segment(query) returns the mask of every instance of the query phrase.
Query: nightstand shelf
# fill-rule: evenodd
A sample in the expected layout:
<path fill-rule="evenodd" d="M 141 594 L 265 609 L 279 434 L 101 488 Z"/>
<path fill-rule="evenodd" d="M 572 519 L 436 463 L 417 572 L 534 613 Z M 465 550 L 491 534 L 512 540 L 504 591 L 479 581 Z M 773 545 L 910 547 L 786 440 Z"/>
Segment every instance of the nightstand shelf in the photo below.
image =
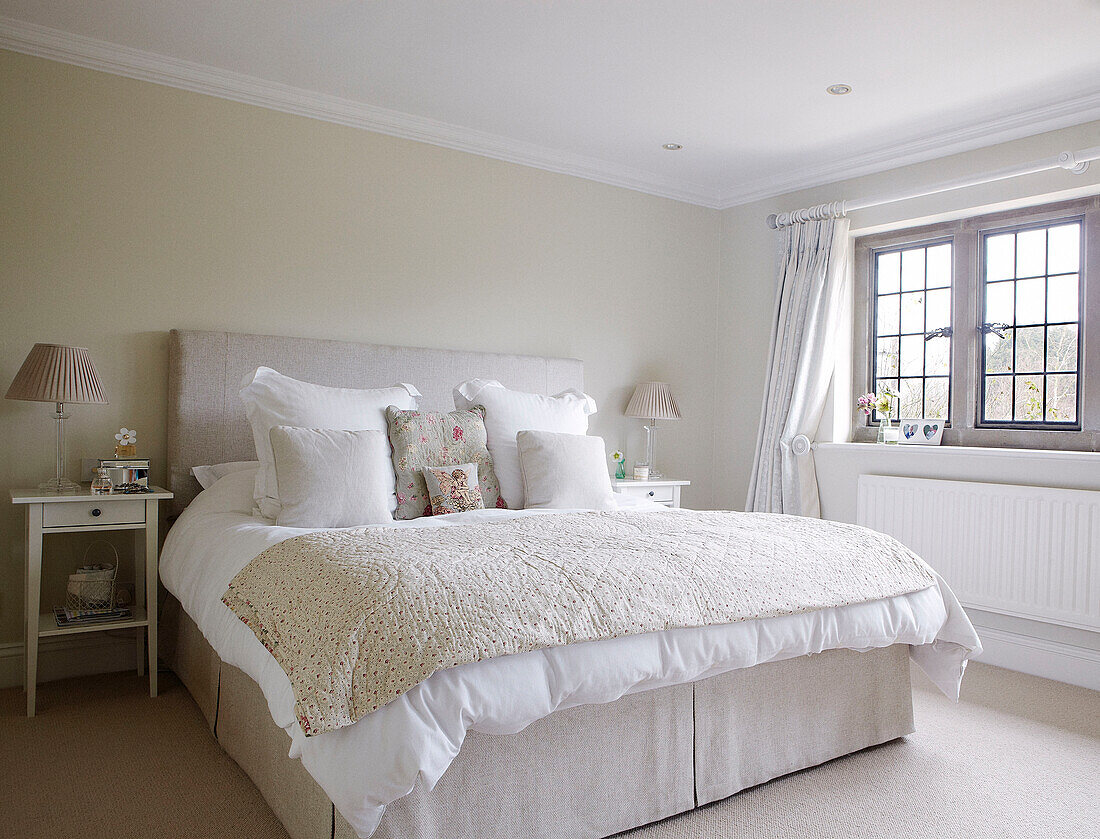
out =
<path fill-rule="evenodd" d="M 35 706 L 39 638 L 127 629 L 135 630 L 137 671 L 144 674 L 147 653 L 150 696 L 157 695 L 157 615 L 159 503 L 174 496 L 171 492 L 155 487 L 149 493 L 93 495 L 86 485 L 76 492 L 60 493 L 31 489 L 11 489 L 12 504 L 25 506 L 25 663 L 24 686 L 27 696 L 27 716 L 35 716 Z M 77 626 L 57 627 L 53 611 L 42 612 L 41 591 L 44 542 L 47 535 L 59 533 L 92 533 L 117 530 L 132 531 L 134 535 L 134 595 L 131 618 Z"/>
<path fill-rule="evenodd" d="M 679 508 L 681 488 L 690 485 L 690 481 L 660 478 L 649 480 L 612 479 L 612 487 L 614 492 L 648 500 L 673 508 Z"/>
<path fill-rule="evenodd" d="M 149 622 L 145 608 L 135 609 L 132 617 L 116 621 L 104 622 L 81 626 L 57 627 L 54 612 L 46 612 L 40 613 L 38 634 L 39 638 L 55 636 L 78 634 L 96 631 L 102 631 L 135 628 L 148 626 Z"/>

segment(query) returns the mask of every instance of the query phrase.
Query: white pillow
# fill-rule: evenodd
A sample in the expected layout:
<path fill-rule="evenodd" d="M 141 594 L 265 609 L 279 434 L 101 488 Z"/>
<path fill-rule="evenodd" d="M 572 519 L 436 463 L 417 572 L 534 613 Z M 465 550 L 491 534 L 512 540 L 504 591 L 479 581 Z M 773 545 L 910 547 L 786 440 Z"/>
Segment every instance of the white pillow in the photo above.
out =
<path fill-rule="evenodd" d="M 240 513 L 252 516 L 254 509 L 253 495 L 256 473 L 260 470 L 257 464 L 253 468 L 232 472 L 217 480 L 208 488 L 199 493 L 186 509 L 187 513 Z"/>
<path fill-rule="evenodd" d="M 193 466 L 190 471 L 204 490 L 212 487 L 217 481 L 231 473 L 259 468 L 259 461 L 238 461 L 211 465 Z"/>
<path fill-rule="evenodd" d="M 577 509 L 612 510 L 617 509 L 606 462 L 603 438 L 581 435 L 524 430 L 517 433 L 517 446 L 527 509 Z"/>
<path fill-rule="evenodd" d="M 524 506 L 523 486 L 516 446 L 516 434 L 522 430 L 549 431 L 583 435 L 587 432 L 589 415 L 596 413 L 596 405 L 592 398 L 576 390 L 569 390 L 551 397 L 507 389 L 496 380 L 472 379 L 459 384 L 453 391 L 455 408 L 466 411 L 477 405 L 484 406 L 488 449 L 493 458 L 494 468 L 500 484 L 501 494 L 509 508 L 519 509 Z"/>
<path fill-rule="evenodd" d="M 252 428 L 258 458 L 261 468 L 257 475 L 254 496 L 258 514 L 269 519 L 277 519 L 280 505 L 278 484 L 270 438 L 270 430 L 277 426 L 323 429 L 387 431 L 385 410 L 390 404 L 408 410 L 416 409 L 419 393 L 412 385 L 400 384 L 389 387 L 365 390 L 329 387 L 298 381 L 266 367 L 260 367 L 245 377 L 240 395 Z M 390 493 L 395 491 L 391 466 Z M 396 495 L 391 500 L 391 509 L 396 509 Z"/>
<path fill-rule="evenodd" d="M 386 432 L 370 430 L 354 431 L 277 426 L 269 432 L 275 460 L 280 496 L 280 509 L 275 523 L 280 526 L 311 528 L 334 528 L 393 522 L 389 501 L 393 488 L 393 471 L 389 464 L 389 444 Z"/>

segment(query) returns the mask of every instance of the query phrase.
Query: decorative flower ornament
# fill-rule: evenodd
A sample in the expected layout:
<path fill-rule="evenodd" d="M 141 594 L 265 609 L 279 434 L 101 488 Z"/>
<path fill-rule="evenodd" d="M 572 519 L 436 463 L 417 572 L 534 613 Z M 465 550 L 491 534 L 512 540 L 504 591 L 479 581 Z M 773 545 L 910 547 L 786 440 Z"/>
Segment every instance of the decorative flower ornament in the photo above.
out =
<path fill-rule="evenodd" d="M 620 463 L 624 461 L 625 457 L 624 453 L 618 450 L 610 452 L 610 459 L 616 463 Z"/>
<path fill-rule="evenodd" d="M 898 398 L 899 394 L 895 389 L 885 384 L 879 393 L 869 392 L 857 397 L 857 409 L 867 415 L 876 412 L 888 419 L 893 415 L 893 399 Z"/>
<path fill-rule="evenodd" d="M 137 442 L 137 431 L 123 427 L 114 436 L 119 445 L 124 446 L 136 446 Z"/>

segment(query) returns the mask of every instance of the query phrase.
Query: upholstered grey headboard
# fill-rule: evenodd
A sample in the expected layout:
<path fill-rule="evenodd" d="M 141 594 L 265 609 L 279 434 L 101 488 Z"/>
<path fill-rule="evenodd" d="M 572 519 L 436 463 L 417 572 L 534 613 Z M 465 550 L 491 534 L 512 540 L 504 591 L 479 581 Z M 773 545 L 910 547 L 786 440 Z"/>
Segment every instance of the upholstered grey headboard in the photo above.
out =
<path fill-rule="evenodd" d="M 404 347 L 221 332 L 171 330 L 169 342 L 169 393 L 167 441 L 168 486 L 175 494 L 170 513 L 179 514 L 201 489 L 190 472 L 192 466 L 254 459 L 256 455 L 251 430 L 238 394 L 244 375 L 262 364 L 299 379 L 330 386 L 371 388 L 407 381 L 423 393 L 421 404 L 426 410 L 453 410 L 452 387 L 471 377 L 493 378 L 512 388 L 550 394 L 570 388 L 583 388 L 583 367 L 580 360 Z"/>

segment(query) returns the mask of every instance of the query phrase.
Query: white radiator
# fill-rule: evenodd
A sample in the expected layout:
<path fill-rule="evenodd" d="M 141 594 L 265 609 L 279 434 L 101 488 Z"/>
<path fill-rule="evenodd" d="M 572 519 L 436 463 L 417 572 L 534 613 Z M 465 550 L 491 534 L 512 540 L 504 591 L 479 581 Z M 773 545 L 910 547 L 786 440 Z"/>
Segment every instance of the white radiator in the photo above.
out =
<path fill-rule="evenodd" d="M 928 562 L 948 583 L 965 606 L 1092 630 L 1100 630 L 1100 492 L 1041 487 L 863 475 L 858 480 L 857 523 L 896 537 Z"/>

